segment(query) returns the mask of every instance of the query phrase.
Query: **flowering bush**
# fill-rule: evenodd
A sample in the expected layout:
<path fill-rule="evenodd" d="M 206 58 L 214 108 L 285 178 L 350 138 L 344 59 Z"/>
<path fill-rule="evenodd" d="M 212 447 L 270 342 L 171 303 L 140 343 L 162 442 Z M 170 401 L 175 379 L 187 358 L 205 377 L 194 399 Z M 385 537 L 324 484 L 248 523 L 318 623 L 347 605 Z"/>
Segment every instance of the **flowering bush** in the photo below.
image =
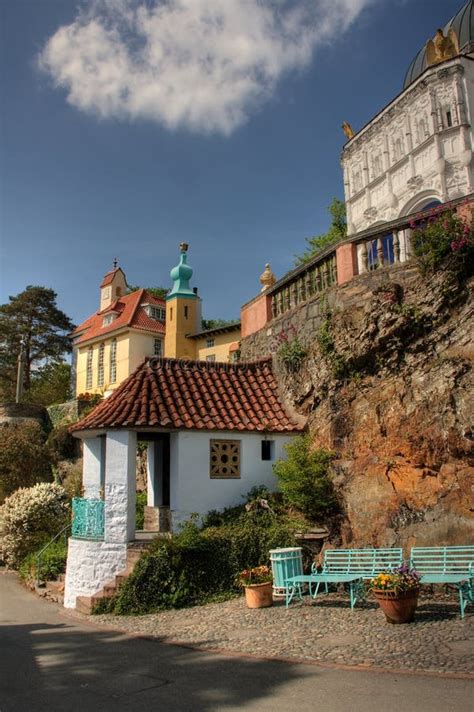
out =
<path fill-rule="evenodd" d="M 451 257 L 451 261 L 459 267 L 463 266 L 469 259 L 470 254 L 474 252 L 474 233 L 471 225 L 466 222 L 454 209 L 440 212 L 440 208 L 433 208 L 427 218 L 420 221 L 412 221 L 409 227 L 413 230 L 412 237 L 414 250 L 419 262 L 422 273 L 434 271 L 446 258 Z"/>
<path fill-rule="evenodd" d="M 236 580 L 237 584 L 242 587 L 257 584 L 272 582 L 272 571 L 268 566 L 262 565 L 254 568 L 246 569 L 239 574 Z"/>
<path fill-rule="evenodd" d="M 369 589 L 377 591 L 395 591 L 395 593 L 401 593 L 418 587 L 420 582 L 420 576 L 416 570 L 411 568 L 407 562 L 389 572 L 382 572 L 369 581 Z"/>
<path fill-rule="evenodd" d="M 18 567 L 21 562 L 28 554 L 57 533 L 66 525 L 70 517 L 70 507 L 65 489 L 54 483 L 41 483 L 29 488 L 23 488 L 19 489 L 6 499 L 4 504 L 0 509 L 1 530 L 0 535 L 0 552 L 4 562 L 13 567 Z"/>

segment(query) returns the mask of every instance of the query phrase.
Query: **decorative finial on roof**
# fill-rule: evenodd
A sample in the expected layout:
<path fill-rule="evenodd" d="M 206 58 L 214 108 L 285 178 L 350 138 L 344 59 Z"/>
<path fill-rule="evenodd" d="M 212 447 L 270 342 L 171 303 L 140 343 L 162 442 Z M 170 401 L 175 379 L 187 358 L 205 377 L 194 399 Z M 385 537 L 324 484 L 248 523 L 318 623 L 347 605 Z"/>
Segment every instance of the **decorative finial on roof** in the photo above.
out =
<path fill-rule="evenodd" d="M 342 128 L 347 139 L 349 139 L 349 140 L 355 136 L 355 133 L 352 127 L 349 123 L 345 121 L 342 125 Z"/>
<path fill-rule="evenodd" d="M 118 261 L 116 257 L 115 257 L 113 261 L 113 270 L 116 270 L 118 265 Z"/>
<path fill-rule="evenodd" d="M 428 67 L 434 65 L 457 56 L 460 53 L 459 42 L 457 35 L 454 29 L 451 26 L 446 36 L 444 34 L 442 29 L 438 29 L 436 34 L 433 39 L 428 40 L 426 47 L 426 55 Z"/>
<path fill-rule="evenodd" d="M 173 286 L 170 292 L 167 296 L 167 300 L 176 296 L 192 298 L 196 298 L 196 294 L 189 285 L 193 272 L 192 268 L 187 263 L 187 252 L 189 245 L 186 243 L 180 243 L 180 257 L 179 264 L 174 267 L 170 272 L 170 276 L 173 282 Z"/>
<path fill-rule="evenodd" d="M 260 281 L 263 286 L 262 287 L 261 292 L 264 292 L 271 287 L 276 283 L 276 278 L 272 271 L 269 263 L 266 263 L 264 271 L 260 277 Z"/>

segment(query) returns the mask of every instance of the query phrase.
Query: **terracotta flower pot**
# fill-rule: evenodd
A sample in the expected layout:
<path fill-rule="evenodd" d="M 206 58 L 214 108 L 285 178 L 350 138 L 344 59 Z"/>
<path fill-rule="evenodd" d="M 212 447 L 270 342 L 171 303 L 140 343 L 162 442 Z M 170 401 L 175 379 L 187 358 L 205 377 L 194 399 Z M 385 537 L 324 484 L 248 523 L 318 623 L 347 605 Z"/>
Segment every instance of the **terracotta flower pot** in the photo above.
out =
<path fill-rule="evenodd" d="M 418 602 L 419 588 L 414 588 L 403 592 L 396 592 L 393 590 L 373 590 L 374 595 L 385 615 L 387 622 L 393 624 L 400 624 L 409 623 L 413 621 Z"/>
<path fill-rule="evenodd" d="M 272 585 L 271 581 L 266 583 L 254 584 L 245 587 L 245 592 L 246 604 L 248 608 L 259 608 L 273 606 Z"/>

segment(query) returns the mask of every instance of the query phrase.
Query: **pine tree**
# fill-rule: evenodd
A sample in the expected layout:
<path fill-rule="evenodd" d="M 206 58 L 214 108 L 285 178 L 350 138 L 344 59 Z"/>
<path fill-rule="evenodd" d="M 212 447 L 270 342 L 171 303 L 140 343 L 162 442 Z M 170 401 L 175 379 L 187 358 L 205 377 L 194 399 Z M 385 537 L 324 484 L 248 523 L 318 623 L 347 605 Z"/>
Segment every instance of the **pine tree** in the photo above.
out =
<path fill-rule="evenodd" d="M 39 286 L 28 286 L 23 292 L 9 298 L 9 303 L 0 306 L 0 400 L 11 400 L 15 390 L 17 361 L 20 351 L 22 340 L 24 345 L 24 384 L 25 391 L 30 387 L 32 372 L 35 367 L 61 361 L 63 354 L 71 351 L 71 344 L 67 334 L 75 327 L 66 314 L 57 307 L 56 300 L 57 294 L 51 289 Z"/>

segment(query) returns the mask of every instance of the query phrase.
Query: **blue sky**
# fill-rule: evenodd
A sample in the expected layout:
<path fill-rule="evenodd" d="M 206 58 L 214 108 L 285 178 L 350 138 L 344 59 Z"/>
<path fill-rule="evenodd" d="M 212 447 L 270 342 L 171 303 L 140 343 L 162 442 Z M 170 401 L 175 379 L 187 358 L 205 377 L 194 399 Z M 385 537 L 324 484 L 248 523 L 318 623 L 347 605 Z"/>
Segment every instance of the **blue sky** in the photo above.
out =
<path fill-rule="evenodd" d="M 278 277 L 293 266 L 293 256 L 304 249 L 304 238 L 327 229 L 327 208 L 333 196 L 344 197 L 339 158 L 344 139 L 340 124 L 347 119 L 357 130 L 400 91 L 404 74 L 415 52 L 462 6 L 460 0 L 225 0 L 183 0 L 178 11 L 176 0 L 161 0 L 158 15 L 155 0 L 98 0 L 80 5 L 68 0 L 1 0 L 0 11 L 1 191 L 0 235 L 1 239 L 0 302 L 33 283 L 55 288 L 60 306 L 77 324 L 98 308 L 98 285 L 116 255 L 131 284 L 169 287 L 169 270 L 177 262 L 179 242 L 190 242 L 189 261 L 194 269 L 193 285 L 199 286 L 206 318 L 238 318 L 240 306 L 259 291 L 258 278 L 268 260 Z"/>

